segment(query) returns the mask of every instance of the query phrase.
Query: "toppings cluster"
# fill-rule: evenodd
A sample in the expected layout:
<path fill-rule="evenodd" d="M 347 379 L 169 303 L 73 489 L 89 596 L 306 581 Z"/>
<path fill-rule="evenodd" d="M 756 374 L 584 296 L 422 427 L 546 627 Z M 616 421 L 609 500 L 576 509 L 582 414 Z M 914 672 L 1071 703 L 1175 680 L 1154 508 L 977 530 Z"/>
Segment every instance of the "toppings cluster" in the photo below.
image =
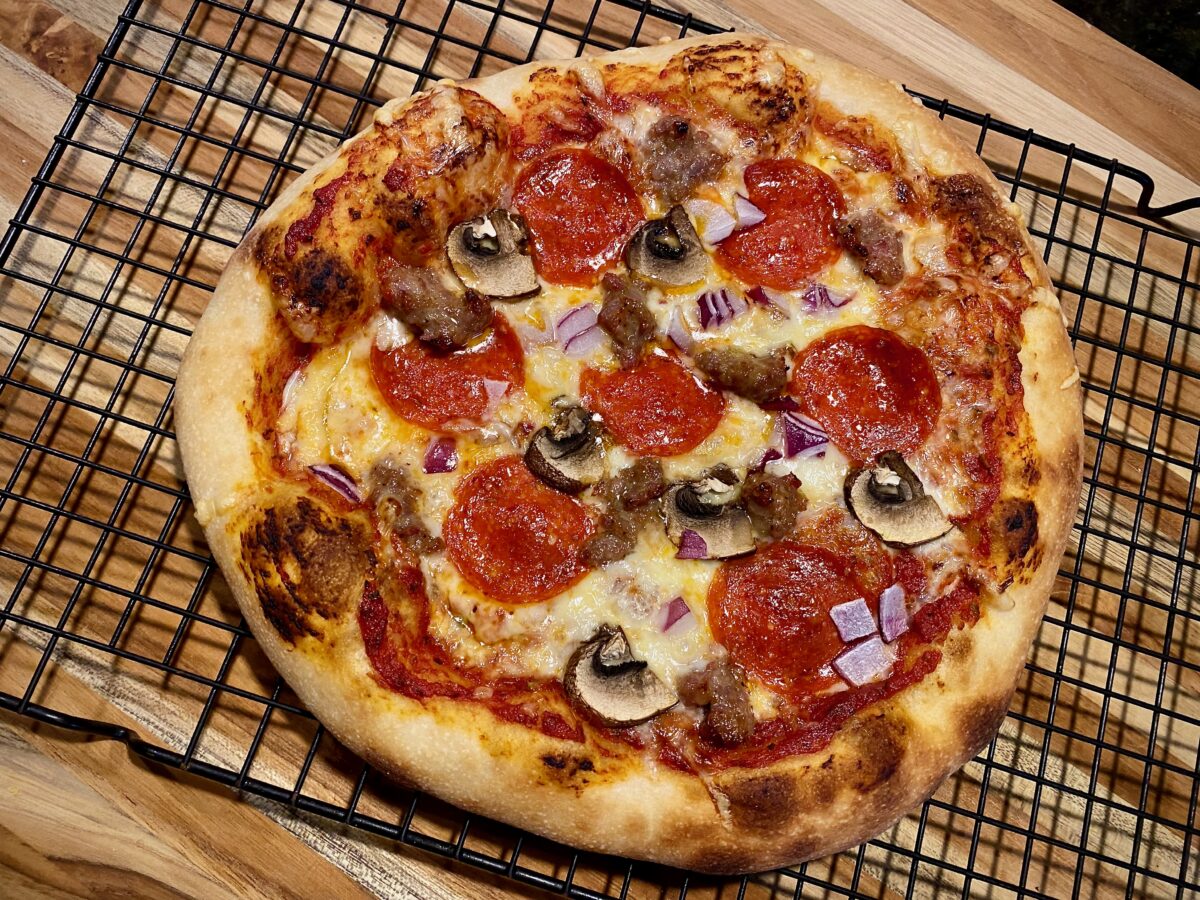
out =
<path fill-rule="evenodd" d="M 675 60 L 649 86 L 616 66 L 589 80 L 563 73 L 556 105 L 544 102 L 552 72 L 508 114 L 469 90 L 441 86 L 347 153 L 344 170 L 301 197 L 291 227 L 265 231 L 256 249 L 285 321 L 302 344 L 334 342 L 381 316 L 388 336 L 373 342 L 369 369 L 388 410 L 421 433 L 420 475 L 388 462 L 364 483 L 326 463 L 309 474 L 344 503 L 367 507 L 400 562 L 440 554 L 484 600 L 510 608 L 548 602 L 643 549 L 702 571 L 707 595 L 670 600 L 662 632 L 700 626 L 693 610 L 702 601 L 716 649 L 707 666 L 674 683 L 651 670 L 618 623 L 607 623 L 577 649 L 561 675 L 570 707 L 598 728 L 623 729 L 651 720 L 666 729 L 691 721 L 693 740 L 728 749 L 753 740 L 755 690 L 794 710 L 829 692 L 865 689 L 911 669 L 920 647 L 908 632 L 918 604 L 939 601 L 927 582 L 923 550 L 990 512 L 984 499 L 947 514 L 922 479 L 963 413 L 943 400 L 967 370 L 926 346 L 923 329 L 898 327 L 915 296 L 938 315 L 931 293 L 968 290 L 914 252 L 905 233 L 939 220 L 952 236 L 941 257 L 974 274 L 971 290 L 1020 298 L 1020 242 L 987 186 L 966 176 L 931 186 L 891 142 L 865 142 L 861 122 L 813 110 L 805 78 L 778 59 L 787 75 L 750 81 L 773 102 L 749 104 L 713 85 L 700 103 Z M 503 452 L 478 452 L 502 403 L 526 396 L 529 357 L 536 352 L 571 361 L 560 395 L 508 429 Z M 735 410 L 774 424 L 756 460 L 687 465 Z M 842 495 L 813 502 L 796 472 L 813 460 L 845 465 Z M 422 520 L 421 479 L 456 473 L 453 501 L 436 529 Z M 653 113 L 643 133 L 629 131 L 631 103 Z M 816 335 L 803 342 L 761 340 L 777 332 Z"/>

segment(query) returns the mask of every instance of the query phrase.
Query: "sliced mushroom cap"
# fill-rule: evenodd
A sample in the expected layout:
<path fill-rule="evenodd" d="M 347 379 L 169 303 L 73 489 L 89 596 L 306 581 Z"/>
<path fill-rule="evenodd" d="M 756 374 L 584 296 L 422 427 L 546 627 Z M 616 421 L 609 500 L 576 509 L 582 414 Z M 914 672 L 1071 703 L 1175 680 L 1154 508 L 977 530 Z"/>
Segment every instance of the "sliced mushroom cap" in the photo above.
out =
<path fill-rule="evenodd" d="M 602 441 L 599 430 L 591 413 L 580 406 L 570 406 L 559 411 L 549 425 L 535 432 L 525 452 L 526 465 L 534 475 L 554 489 L 571 494 L 576 494 L 600 480 L 604 475 Z"/>
<path fill-rule="evenodd" d="M 447 253 L 454 271 L 467 287 L 487 296 L 502 299 L 520 298 L 538 292 L 539 286 L 532 260 L 527 251 L 527 234 L 521 217 L 502 209 L 496 209 L 482 216 L 455 226 L 450 232 L 447 244 Z"/>
<path fill-rule="evenodd" d="M 618 627 L 604 625 L 570 657 L 564 677 L 564 687 L 568 698 L 574 706 L 604 725 L 614 727 L 638 725 L 676 705 L 677 697 L 647 666 L 646 661 L 635 659 L 623 630 Z"/>
<path fill-rule="evenodd" d="M 920 544 L 943 536 L 953 527 L 931 496 L 926 495 L 919 479 L 898 453 L 890 451 L 881 455 L 876 464 L 854 469 L 848 474 L 845 484 L 846 503 L 863 524 L 887 543 L 905 546 Z"/>
<path fill-rule="evenodd" d="M 627 246 L 625 257 L 630 271 L 657 284 L 667 286 L 684 286 L 696 283 L 705 277 L 709 267 L 708 256 L 687 214 L 681 206 L 674 206 L 665 217 L 647 222 L 634 233 Z"/>
<path fill-rule="evenodd" d="M 698 480 L 675 485 L 668 490 L 664 510 L 667 535 L 689 558 L 724 559 L 750 552 L 756 548 L 751 521 L 745 509 L 737 503 L 740 493 L 736 478 L 727 467 L 719 467 Z"/>

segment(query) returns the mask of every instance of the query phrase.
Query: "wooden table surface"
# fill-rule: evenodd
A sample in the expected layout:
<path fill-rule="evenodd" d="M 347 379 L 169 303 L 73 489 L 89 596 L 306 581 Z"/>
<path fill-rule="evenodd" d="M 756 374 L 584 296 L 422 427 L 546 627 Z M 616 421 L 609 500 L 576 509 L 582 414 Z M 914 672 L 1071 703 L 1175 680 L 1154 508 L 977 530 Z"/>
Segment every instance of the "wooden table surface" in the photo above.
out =
<path fill-rule="evenodd" d="M 0 713 L 0 896 L 331 896 L 510 897 L 522 892 L 467 868 L 444 863 L 264 802 L 235 800 L 223 787 L 140 761 L 117 743 L 91 740 Z M 1046 0 L 911 0 L 729 0 L 694 0 L 686 7 L 702 18 L 776 33 L 794 42 L 833 52 L 919 89 L 1138 166 L 1156 178 L 1159 204 L 1200 194 L 1200 92 Z M 0 0 L 0 135 L 6 164 L 0 168 L 0 221 L 11 218 L 124 5 L 120 0 Z M 37 701 L 130 726 L 178 747 L 189 714 L 161 703 L 122 671 L 98 671 L 83 655 L 56 666 L 51 684 L 38 688 Z M 0 689 L 22 693 L 11 673 L 31 671 L 43 645 L 9 628 L 0 651 Z M 246 736 L 259 719 L 219 709 L 198 753 L 221 759 L 223 740 Z M 128 514 L 111 501 L 115 486 L 96 482 L 79 502 L 99 518 L 120 512 L 120 528 L 154 513 L 150 499 Z M 20 608 L 33 617 L 40 605 L 57 610 L 69 588 L 47 577 L 22 594 Z M 1069 895 L 1071 870 L 1058 871 L 1051 859 L 1035 860 L 1030 876 L 1047 894 Z M 0 518 L 0 540 L 17 545 L 44 526 L 35 516 L 15 517 L 11 507 Z M 85 557 L 97 538 L 65 530 L 55 536 L 60 560 Z M 126 472 L 146 438 L 115 430 L 111 455 Z M 1082 768 L 1074 783 L 1086 784 L 1090 754 L 1057 742 L 1050 747 L 1056 763 Z M 1162 816 L 1178 816 L 1190 785 L 1158 784 Z M 319 793 L 354 765 L 342 759 L 312 774 L 305 788 Z M 110 543 L 103 578 L 109 582 L 141 567 L 145 557 L 124 561 Z M 39 414 L 0 397 L 0 427 L 17 432 L 21 418 Z M 245 220 L 219 210 L 206 225 L 236 238 Z M 180 521 L 169 540 L 204 550 L 193 522 Z M 1123 559 L 1089 561 L 1098 581 L 1122 577 Z M 187 4 L 167 1 L 151 18 L 167 27 L 179 21 Z M 1178 866 L 1179 847 L 1165 838 L 1150 850 L 1156 862 Z M 38 296 L 0 282 L 0 302 L 32 305 Z M 1124 774 L 1105 788 L 1135 801 L 1140 778 Z M 873 868 L 861 877 L 860 889 L 888 892 L 895 884 Z M 146 465 L 174 473 L 173 449 L 155 446 Z M 1167 436 L 1164 451 L 1190 458 L 1195 436 Z M 265 771 L 303 750 L 274 746 L 259 760 Z M 107 399 L 102 375 L 90 375 L 71 384 L 84 397 L 92 389 Z M 177 360 L 183 339 L 169 336 L 153 351 L 169 363 Z M 1188 502 L 1186 490 L 1169 471 L 1155 489 Z M 129 401 L 135 419 L 162 399 L 138 391 Z M 947 859 L 963 853 L 971 838 L 968 830 L 946 840 Z M 1185 762 L 1197 737 L 1185 733 L 1167 751 Z M 270 99 L 282 109 L 296 109 L 303 84 Z M 9 597 L 17 569 L 0 564 L 0 599 Z M 1200 686 L 1193 677 L 1180 703 L 1196 715 Z M 197 252 L 195 262 L 209 282 L 221 262 Z M 1075 708 L 1081 723 L 1098 718 L 1094 703 L 1080 697 Z M 1134 410 L 1122 426 L 1143 436 L 1151 426 Z M 133 649 L 153 631 L 153 623 L 138 625 L 124 646 Z M 1190 387 L 1172 398 L 1186 410 L 1200 407 Z M 1120 254 L 1135 251 L 1118 232 L 1104 236 Z M 195 687 L 162 678 L 179 702 Z M 319 35 L 333 26 L 317 11 L 307 27 Z M 13 335 L 0 330 L 0 363 L 12 352 Z M 174 313 L 192 322 L 200 307 L 181 301 Z M 1117 823 L 1110 838 L 1128 851 L 1129 832 Z M 1085 680 L 1096 676 L 1085 649 L 1077 673 Z M 219 109 L 203 126 L 229 134 Z M 1045 699 L 1029 684 L 1023 702 L 1035 707 Z M 301 164 L 320 155 L 324 145 L 295 154 Z M 64 418 L 55 440 L 77 440 Z M 85 614 L 103 617 L 103 602 L 92 598 Z M 1139 710 L 1125 714 L 1131 729 L 1144 728 Z M 545 49 L 570 52 L 571 46 L 549 37 Z M 49 461 L 37 477 L 52 482 L 57 472 Z M 1175 227 L 1197 228 L 1193 214 L 1176 220 Z M 1165 525 L 1159 535 L 1179 540 L 1179 528 Z M 1110 521 L 1127 522 L 1128 510 L 1113 509 Z M 126 239 L 117 222 L 103 238 Z M 44 365 L 56 372 L 53 347 Z M 1069 275 L 1073 261 L 1064 260 L 1059 274 Z M 1175 293 L 1148 303 L 1175 303 Z M 1089 406 L 1092 424 L 1104 414 Z M 106 128 L 102 112 L 91 127 Z M 33 493 L 40 481 L 17 487 Z M 36 363 L 26 377 L 40 378 Z"/>

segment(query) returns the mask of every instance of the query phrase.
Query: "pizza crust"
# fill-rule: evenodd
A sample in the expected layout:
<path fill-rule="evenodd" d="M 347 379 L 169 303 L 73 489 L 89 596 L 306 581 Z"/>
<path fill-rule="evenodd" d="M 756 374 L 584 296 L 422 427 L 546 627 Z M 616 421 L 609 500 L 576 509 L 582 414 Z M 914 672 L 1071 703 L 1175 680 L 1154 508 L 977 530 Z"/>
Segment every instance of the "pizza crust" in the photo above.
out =
<path fill-rule="evenodd" d="M 482 706 L 436 699 L 420 703 L 381 687 L 373 678 L 352 613 L 344 618 L 338 656 L 314 653 L 307 638 L 290 647 L 270 625 L 241 566 L 237 524 L 247 511 L 268 500 L 273 486 L 258 482 L 253 455 L 262 439 L 248 425 L 243 403 L 254 391 L 259 350 L 282 328 L 249 249 L 257 233 L 278 219 L 300 193 L 333 165 L 358 136 L 296 180 L 273 205 L 232 257 L 185 355 L 176 388 L 176 429 L 198 520 L 258 643 L 310 711 L 344 744 L 387 774 L 474 811 L 579 847 L 720 873 L 765 869 L 839 851 L 872 836 L 918 803 L 990 740 L 1004 716 L 1044 610 L 1073 521 L 1080 484 L 1082 425 L 1077 371 L 1045 266 L 1038 264 L 1035 302 L 1024 315 L 1023 379 L 1026 405 L 1044 467 L 1035 491 L 1042 555 L 1033 577 L 1004 593 L 1012 608 L 989 608 L 975 627 L 949 635 L 940 666 L 919 684 L 862 711 L 819 753 L 788 758 L 760 769 L 731 769 L 704 781 L 642 759 L 591 759 L 582 767 L 579 746 L 497 719 Z M 861 111 L 897 121 L 903 151 L 942 173 L 970 172 L 999 189 L 981 160 L 897 87 L 837 61 L 771 43 L 818 79 L 822 96 L 850 113 Z M 599 58 L 635 64 L 662 63 L 683 47 L 760 39 L 734 34 L 629 50 Z M 538 62 L 467 84 L 504 110 Z M 386 122 L 410 100 L 395 100 L 375 114 Z M 591 67 L 590 61 L 568 61 L 562 67 Z"/>

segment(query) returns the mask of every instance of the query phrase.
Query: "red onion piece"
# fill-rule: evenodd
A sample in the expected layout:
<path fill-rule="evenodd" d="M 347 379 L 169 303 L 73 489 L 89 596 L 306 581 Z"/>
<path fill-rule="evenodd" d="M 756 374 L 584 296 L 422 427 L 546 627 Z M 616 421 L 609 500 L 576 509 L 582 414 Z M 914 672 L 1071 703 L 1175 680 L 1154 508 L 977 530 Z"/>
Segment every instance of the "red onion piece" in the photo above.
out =
<path fill-rule="evenodd" d="M 790 318 L 789 306 L 786 299 L 775 292 L 761 286 L 756 286 L 747 291 L 747 297 L 753 302 L 766 308 L 772 313 L 776 313 L 785 318 Z"/>
<path fill-rule="evenodd" d="M 575 335 L 563 345 L 563 350 L 566 355 L 575 358 L 584 357 L 605 343 L 606 335 L 599 326 L 594 326 Z"/>
<path fill-rule="evenodd" d="M 700 534 L 690 529 L 684 529 L 681 534 L 680 544 L 676 555 L 676 559 L 707 559 L 707 543 Z"/>
<path fill-rule="evenodd" d="M 481 417 L 483 421 L 490 421 L 510 387 L 510 382 L 503 380 L 484 378 L 484 386 L 487 396 L 487 405 Z"/>
<path fill-rule="evenodd" d="M 782 459 L 783 455 L 779 450 L 769 447 L 758 461 L 749 471 L 756 473 L 764 471 L 767 464 L 775 460 Z"/>
<path fill-rule="evenodd" d="M 685 353 L 690 352 L 695 342 L 684 320 L 681 308 L 676 305 L 672 311 L 666 334 L 677 347 Z"/>
<path fill-rule="evenodd" d="M 670 631 L 678 622 L 693 615 L 690 608 L 681 596 L 677 596 L 671 600 L 665 608 L 665 616 L 662 628 L 663 633 Z"/>
<path fill-rule="evenodd" d="M 851 642 L 875 633 L 877 630 L 874 616 L 865 600 L 861 597 L 857 599 L 836 605 L 829 609 L 829 613 L 843 641 Z"/>
<path fill-rule="evenodd" d="M 441 474 L 454 471 L 458 463 L 458 458 L 455 438 L 451 436 L 433 436 L 427 446 L 423 461 L 423 471 L 427 474 Z"/>
<path fill-rule="evenodd" d="M 542 346 L 551 343 L 554 339 L 554 326 L 550 324 L 540 328 L 519 321 L 514 327 L 523 345 L 527 348 Z"/>
<path fill-rule="evenodd" d="M 353 478 L 338 466 L 330 464 L 309 465 L 309 471 L 321 482 L 332 489 L 351 503 L 358 503 L 362 501 L 362 493 Z"/>
<path fill-rule="evenodd" d="M 743 195 L 737 193 L 734 202 L 737 229 L 739 230 L 753 226 L 761 222 L 766 218 L 766 214 Z"/>
<path fill-rule="evenodd" d="M 785 457 L 790 458 L 797 456 L 804 458 L 823 455 L 829 442 L 828 436 L 817 422 L 795 411 L 788 411 L 781 414 L 784 434 Z"/>
<path fill-rule="evenodd" d="M 833 660 L 833 667 L 850 684 L 857 687 L 879 679 L 889 672 L 892 662 L 889 653 L 878 636 L 874 636 L 850 647 Z"/>
<path fill-rule="evenodd" d="M 711 201 L 699 199 L 690 199 L 683 204 L 692 219 L 700 221 L 699 235 L 704 243 L 710 247 L 722 241 L 732 233 L 737 225 L 737 220 L 721 205 Z"/>
<path fill-rule="evenodd" d="M 747 301 L 738 293 L 723 287 L 703 292 L 697 299 L 701 327 L 705 329 L 722 327 L 738 315 L 745 312 L 749 307 Z"/>
<path fill-rule="evenodd" d="M 811 312 L 839 308 L 846 305 L 857 295 L 853 292 L 846 294 L 831 290 L 826 286 L 815 281 L 809 285 L 800 296 L 805 309 Z"/>
<path fill-rule="evenodd" d="M 909 618 L 906 605 L 904 588 L 899 584 L 893 584 L 881 593 L 879 601 L 879 608 L 880 630 L 885 641 L 890 643 L 909 630 Z"/>
<path fill-rule="evenodd" d="M 598 319 L 598 312 L 594 305 L 584 303 L 569 310 L 559 318 L 554 327 L 554 338 L 563 348 L 575 337 L 597 325 Z"/>

